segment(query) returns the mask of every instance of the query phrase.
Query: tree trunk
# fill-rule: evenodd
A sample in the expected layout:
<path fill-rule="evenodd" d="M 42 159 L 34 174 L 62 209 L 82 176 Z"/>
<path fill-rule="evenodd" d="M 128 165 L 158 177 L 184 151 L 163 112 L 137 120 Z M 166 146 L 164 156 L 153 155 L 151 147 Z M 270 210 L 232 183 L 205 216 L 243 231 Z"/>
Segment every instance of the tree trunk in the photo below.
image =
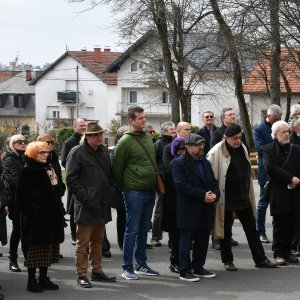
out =
<path fill-rule="evenodd" d="M 291 89 L 288 80 L 283 71 L 282 69 L 280 73 L 283 79 L 287 93 L 286 94 L 286 101 L 287 99 L 286 108 L 286 112 L 285 121 L 288 122 L 290 115 L 291 98 Z"/>
<path fill-rule="evenodd" d="M 217 21 L 225 37 L 228 44 L 228 48 L 231 61 L 233 66 L 234 78 L 235 89 L 239 107 L 240 114 L 244 132 L 250 149 L 254 148 L 254 145 L 251 126 L 247 109 L 243 91 L 242 78 L 240 63 L 235 43 L 235 39 L 231 30 L 220 11 L 217 0 L 210 0 L 210 1 L 216 21 Z"/>
<path fill-rule="evenodd" d="M 280 59 L 281 53 L 280 36 L 280 32 L 279 9 L 279 0 L 269 0 L 270 12 L 271 35 L 272 45 L 272 49 L 270 65 L 270 85 L 271 99 L 271 103 L 275 104 L 280 105 Z"/>

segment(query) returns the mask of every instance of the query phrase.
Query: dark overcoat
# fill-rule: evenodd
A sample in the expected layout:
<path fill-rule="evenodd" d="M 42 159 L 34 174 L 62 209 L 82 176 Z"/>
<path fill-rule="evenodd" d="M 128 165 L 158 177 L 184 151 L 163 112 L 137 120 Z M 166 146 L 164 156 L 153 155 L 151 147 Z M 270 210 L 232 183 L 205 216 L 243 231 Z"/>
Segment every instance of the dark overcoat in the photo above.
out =
<path fill-rule="evenodd" d="M 258 157 L 258 183 L 262 186 L 266 185 L 267 179 L 267 175 L 265 170 L 263 166 L 263 159 L 262 146 L 272 143 L 273 141 L 271 134 L 271 124 L 266 121 L 266 119 L 264 119 L 261 124 L 260 124 L 254 129 L 253 133 L 253 137 L 256 149 L 257 149 Z"/>
<path fill-rule="evenodd" d="M 214 215 L 214 204 L 209 204 L 204 202 L 206 192 L 211 191 L 216 194 L 218 201 L 220 194 L 218 182 L 215 178 L 209 161 L 204 157 L 202 158 L 204 166 L 205 179 L 200 173 L 197 166 L 197 163 L 193 157 L 186 150 L 183 155 L 173 160 L 172 171 L 173 178 L 177 194 L 177 224 L 179 229 L 188 230 L 209 229 L 210 231 L 213 227 Z"/>
<path fill-rule="evenodd" d="M 294 176 L 300 178 L 300 145 L 290 145 L 286 160 L 284 163 L 280 162 L 282 148 L 276 139 L 272 143 L 262 147 L 263 155 L 263 163 L 266 171 L 271 182 L 270 194 L 269 195 L 271 216 L 294 212 L 296 208 L 299 212 L 300 200 L 300 186 L 293 189 L 288 189 L 288 185 Z"/>
<path fill-rule="evenodd" d="M 67 165 L 66 169 L 67 173 L 66 179 L 68 187 L 73 195 L 74 197 L 74 219 L 77 224 L 105 224 L 111 220 L 111 210 L 112 200 L 115 193 L 112 174 L 111 164 L 108 150 L 102 145 L 95 151 L 89 146 L 86 140 L 83 144 L 75 147 L 71 150 L 67 160 Z"/>
<path fill-rule="evenodd" d="M 204 154 L 207 154 L 210 149 L 210 145 L 211 135 L 212 134 L 209 129 L 205 126 L 204 126 L 195 133 L 203 137 L 205 140 Z M 216 130 L 218 128 L 215 126 L 213 126 L 213 128 L 212 132 Z"/>
<path fill-rule="evenodd" d="M 46 165 L 39 163 L 32 159 L 25 156 L 24 158 L 26 163 L 25 168 L 21 171 L 16 192 L 16 200 L 21 211 L 21 232 L 23 240 L 27 246 L 46 245 L 52 245 L 62 243 L 64 240 L 64 211 L 60 196 L 61 192 L 59 189 L 59 185 L 52 186 L 46 169 Z"/>

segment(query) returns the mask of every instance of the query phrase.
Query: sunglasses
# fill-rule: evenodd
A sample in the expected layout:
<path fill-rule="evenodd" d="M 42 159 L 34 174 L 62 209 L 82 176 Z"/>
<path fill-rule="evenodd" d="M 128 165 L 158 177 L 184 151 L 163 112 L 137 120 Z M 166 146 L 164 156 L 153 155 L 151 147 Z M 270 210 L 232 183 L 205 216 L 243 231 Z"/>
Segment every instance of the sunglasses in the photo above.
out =
<path fill-rule="evenodd" d="M 27 145 L 28 143 L 28 141 L 26 140 L 18 140 L 12 143 L 14 144 L 23 145 Z"/>
<path fill-rule="evenodd" d="M 42 155 L 46 156 L 44 155 L 49 155 L 49 151 L 39 151 L 38 154 Z"/>
<path fill-rule="evenodd" d="M 54 141 L 47 141 L 45 142 L 49 145 L 54 145 Z"/>
<path fill-rule="evenodd" d="M 209 115 L 211 116 L 206 116 L 203 118 L 207 119 L 211 119 L 215 117 L 213 116 Z"/>

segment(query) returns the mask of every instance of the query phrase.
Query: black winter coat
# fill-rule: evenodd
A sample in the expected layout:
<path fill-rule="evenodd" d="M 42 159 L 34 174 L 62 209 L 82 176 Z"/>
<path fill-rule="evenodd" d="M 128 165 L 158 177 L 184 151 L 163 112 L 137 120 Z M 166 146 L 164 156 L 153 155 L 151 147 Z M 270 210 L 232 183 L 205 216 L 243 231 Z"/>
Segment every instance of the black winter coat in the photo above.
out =
<path fill-rule="evenodd" d="M 163 164 L 163 153 L 165 146 L 171 143 L 173 138 L 171 136 L 163 135 L 164 136 L 160 136 L 156 142 L 154 144 L 156 158 L 156 162 L 158 170 L 158 173 L 163 176 L 165 176 L 164 175 L 166 171 Z"/>
<path fill-rule="evenodd" d="M 294 176 L 300 178 L 300 146 L 291 144 L 287 156 L 283 152 L 282 154 L 283 148 L 276 140 L 272 143 L 262 147 L 263 155 L 263 163 L 269 179 L 271 182 L 270 194 L 269 195 L 271 215 L 278 215 L 292 212 L 298 209 L 299 212 L 300 202 L 300 186 L 293 189 L 288 189 L 288 185 Z M 284 156 L 286 156 L 286 162 L 282 161 Z"/>
<path fill-rule="evenodd" d="M 200 174 L 197 167 L 197 163 L 191 155 L 186 150 L 183 155 L 173 160 L 172 165 L 172 173 L 177 195 L 177 224 L 179 229 L 188 230 L 209 229 L 210 231 L 213 227 L 214 217 L 214 204 L 209 204 L 204 202 L 206 192 L 211 191 L 216 194 L 218 201 L 220 194 L 218 183 L 214 176 L 210 162 L 204 157 L 202 158 L 204 166 L 205 180 Z"/>
<path fill-rule="evenodd" d="M 204 154 L 206 154 L 208 153 L 210 149 L 210 144 L 211 136 L 212 132 L 211 134 L 209 130 L 206 126 L 204 126 L 195 133 L 203 137 L 205 140 Z M 214 131 L 218 128 L 215 126 L 213 126 L 213 130 L 211 131 Z"/>
<path fill-rule="evenodd" d="M 20 211 L 16 202 L 16 190 L 20 173 L 24 167 L 25 163 L 23 159 L 23 156 L 11 151 L 7 151 L 5 159 L 3 163 L 3 172 L 2 176 L 3 178 L 3 182 L 5 182 L 5 186 L 8 198 L 7 205 L 9 209 L 9 218 L 11 219 L 20 218 Z"/>
<path fill-rule="evenodd" d="M 24 241 L 27 246 L 46 245 L 53 245 L 61 243 L 64 241 L 64 209 L 60 198 L 61 192 L 59 186 L 60 185 L 52 186 L 46 170 L 46 165 L 41 164 L 32 159 L 25 156 L 26 167 L 21 172 L 16 192 L 16 199 L 21 211 L 21 234 Z"/>

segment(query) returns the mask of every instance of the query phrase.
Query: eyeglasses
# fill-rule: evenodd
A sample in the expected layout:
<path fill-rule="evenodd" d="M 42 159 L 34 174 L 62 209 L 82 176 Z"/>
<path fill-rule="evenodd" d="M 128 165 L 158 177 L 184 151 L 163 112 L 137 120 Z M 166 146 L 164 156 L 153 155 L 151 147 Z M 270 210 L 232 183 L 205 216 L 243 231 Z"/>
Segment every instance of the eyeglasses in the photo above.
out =
<path fill-rule="evenodd" d="M 149 131 L 150 135 L 151 134 L 155 133 L 155 131 Z"/>
<path fill-rule="evenodd" d="M 54 145 L 54 141 L 47 141 L 45 142 L 49 145 Z"/>
<path fill-rule="evenodd" d="M 39 151 L 38 154 L 42 155 L 46 156 L 44 155 L 49 155 L 49 151 Z"/>
<path fill-rule="evenodd" d="M 27 145 L 28 143 L 28 141 L 26 140 L 18 140 L 12 143 L 14 144 L 23 145 Z"/>
<path fill-rule="evenodd" d="M 211 115 L 210 116 L 206 116 L 203 118 L 207 119 L 211 119 L 215 117 Z"/>

